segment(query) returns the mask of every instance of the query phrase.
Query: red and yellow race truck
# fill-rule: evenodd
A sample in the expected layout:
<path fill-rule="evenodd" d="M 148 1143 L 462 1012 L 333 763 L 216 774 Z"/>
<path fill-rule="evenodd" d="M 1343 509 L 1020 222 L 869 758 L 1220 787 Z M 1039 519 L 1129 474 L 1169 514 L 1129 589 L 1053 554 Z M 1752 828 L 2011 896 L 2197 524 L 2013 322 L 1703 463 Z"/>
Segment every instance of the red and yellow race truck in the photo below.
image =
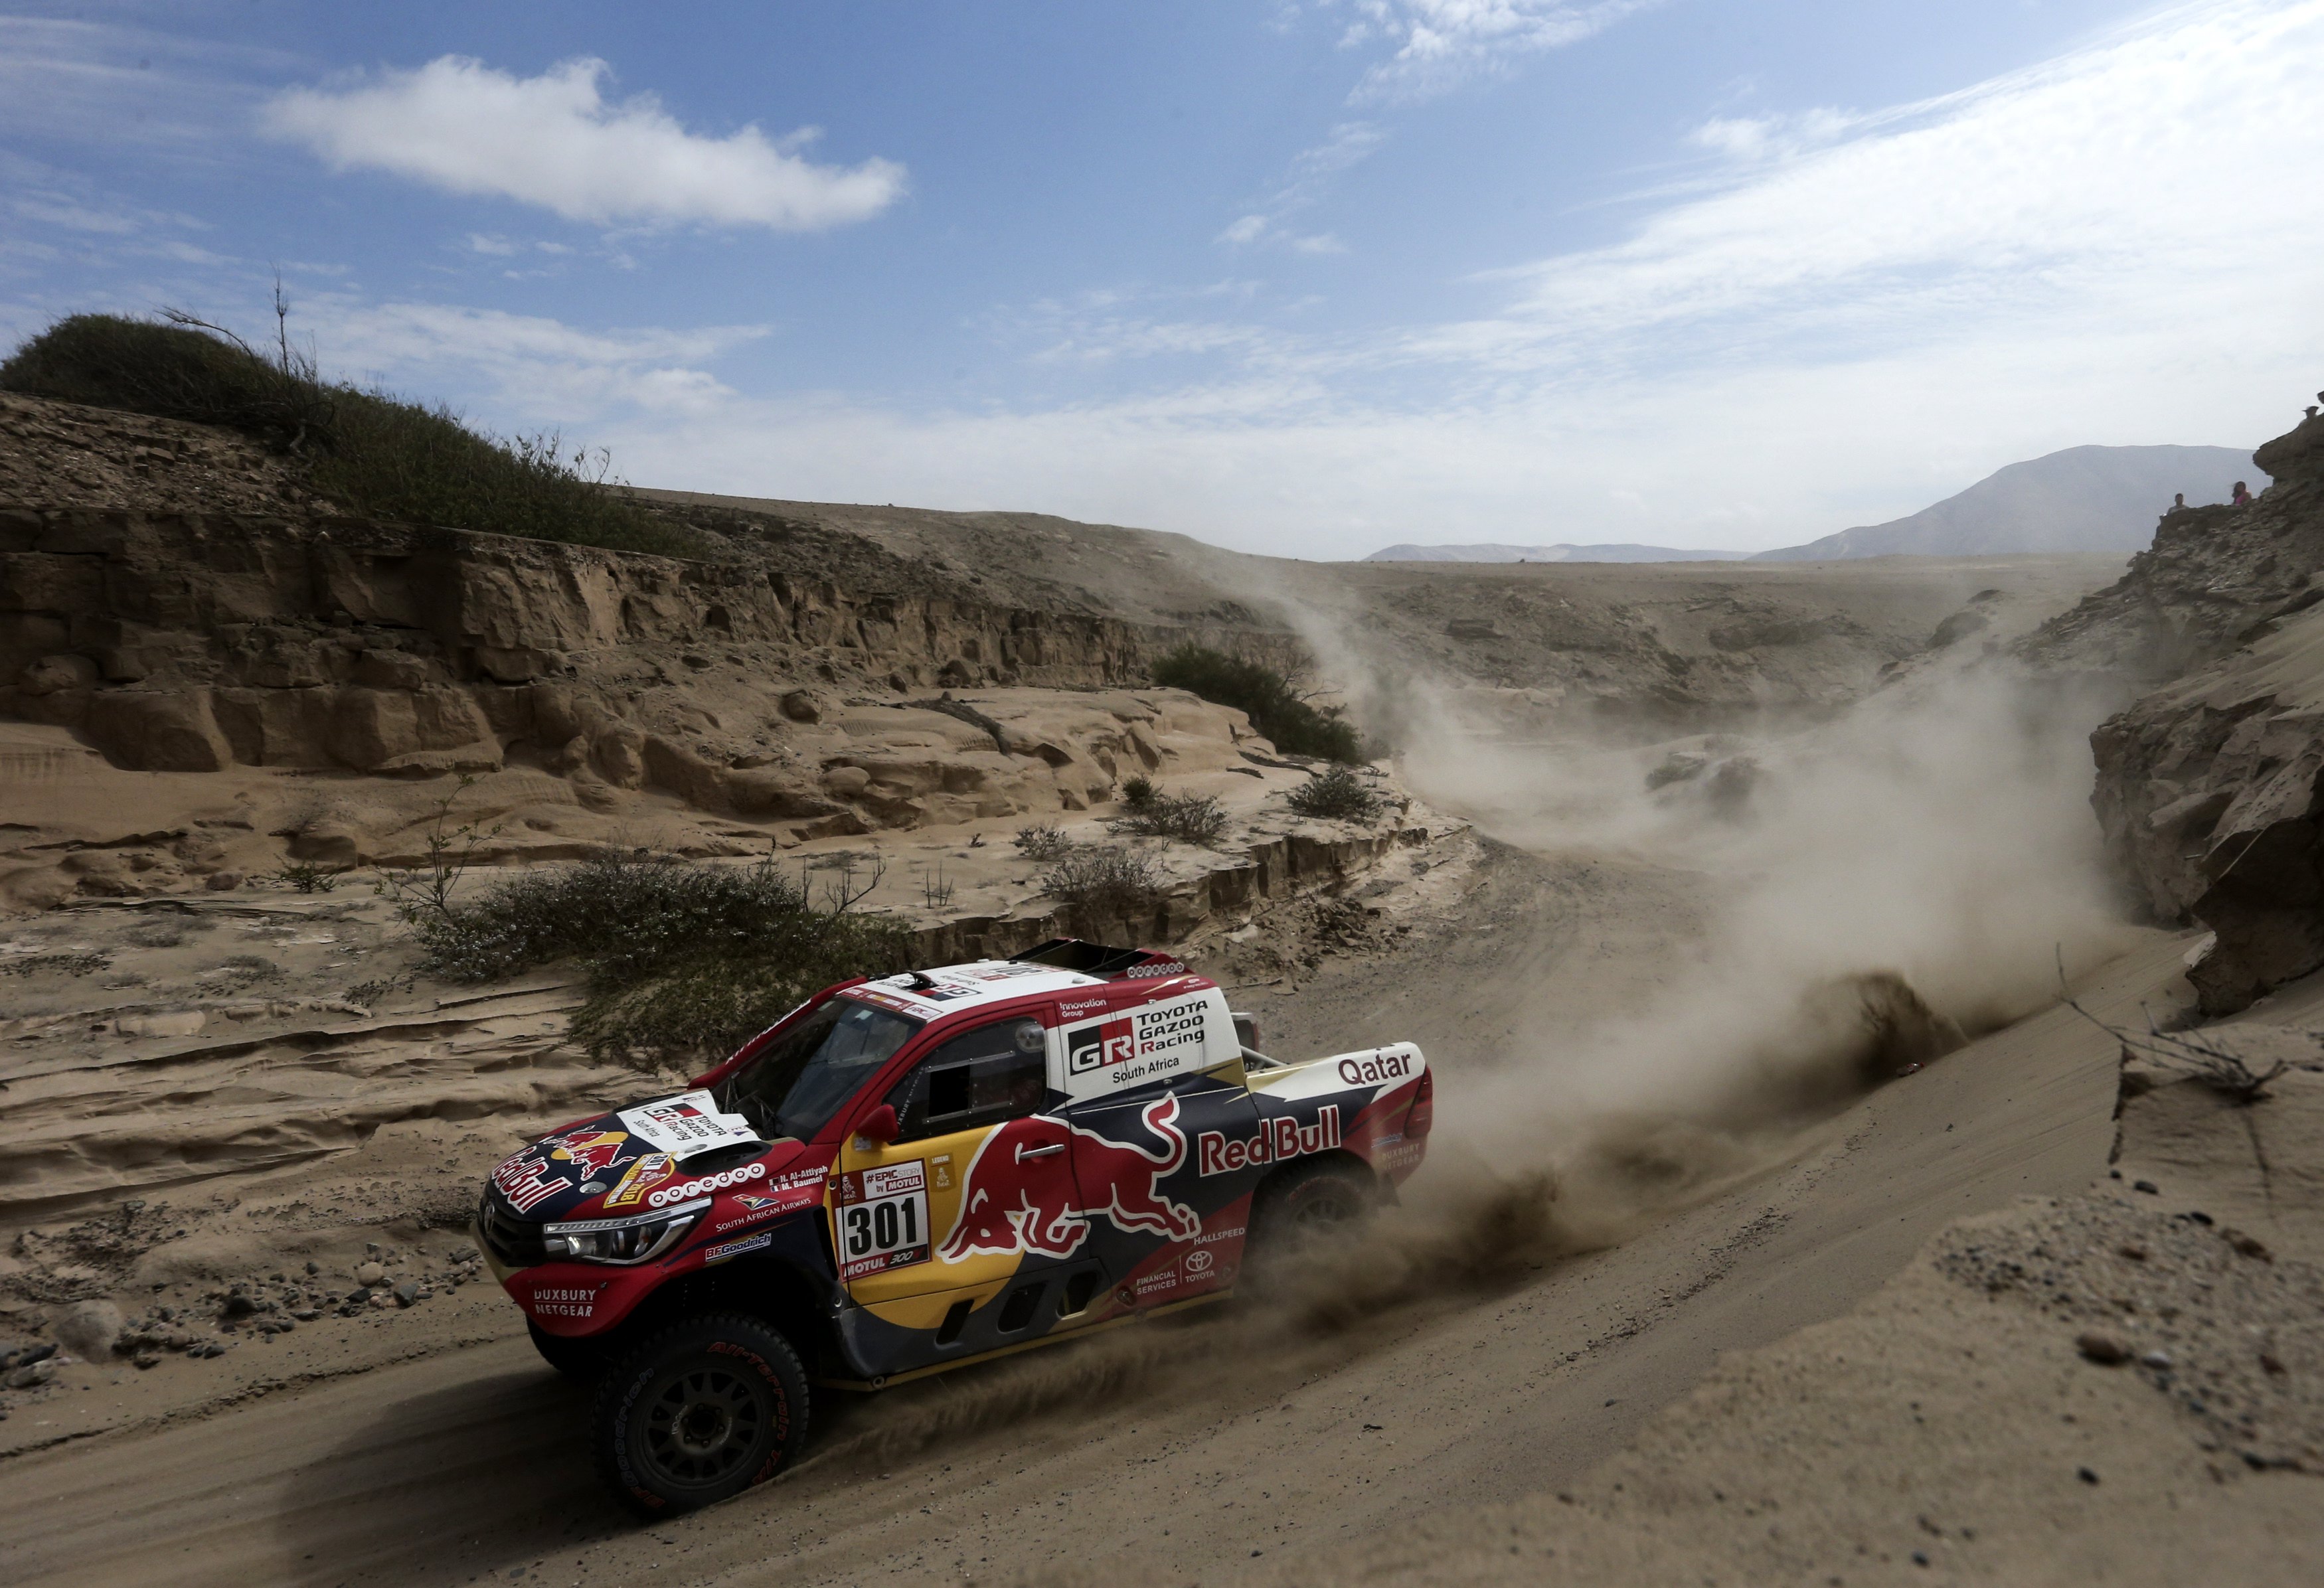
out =
<path fill-rule="evenodd" d="M 1432 1121 L 1432 1080 L 1419 1049 L 1404 1042 L 1292 1064 L 1265 1057 L 1217 986 L 1164 954 L 1058 939 L 1017 957 L 842 984 L 824 991 L 694 1082 L 689 1090 L 567 1125 L 508 1159 L 493 1174 L 479 1207 L 478 1240 L 551 1364 L 597 1382 L 594 1438 L 603 1473 L 629 1503 L 650 1515 L 708 1504 L 770 1477 L 802 1446 L 811 1383 L 868 1391 L 1228 1294 L 1255 1244 L 1357 1215 L 1418 1168 Z"/>

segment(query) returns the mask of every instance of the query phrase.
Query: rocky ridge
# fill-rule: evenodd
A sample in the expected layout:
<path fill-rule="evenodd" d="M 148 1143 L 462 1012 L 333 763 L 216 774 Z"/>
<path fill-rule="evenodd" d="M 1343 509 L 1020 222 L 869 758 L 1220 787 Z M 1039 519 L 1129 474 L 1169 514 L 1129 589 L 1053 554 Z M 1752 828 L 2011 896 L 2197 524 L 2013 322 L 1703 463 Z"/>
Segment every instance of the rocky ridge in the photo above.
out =
<path fill-rule="evenodd" d="M 2207 1014 L 2241 1010 L 2272 987 L 2324 965 L 2324 418 L 2313 412 L 2299 427 L 2257 449 L 2254 460 L 2275 482 L 2248 508 L 2211 507 L 2169 513 L 2121 581 L 2046 625 L 2018 648 L 2025 658 L 2052 672 L 2111 674 L 2153 691 L 2108 719 L 2091 737 L 2098 774 L 2092 799 L 2112 854 L 2147 911 L 2164 923 L 2200 922 L 2216 934 L 2190 973 Z"/>

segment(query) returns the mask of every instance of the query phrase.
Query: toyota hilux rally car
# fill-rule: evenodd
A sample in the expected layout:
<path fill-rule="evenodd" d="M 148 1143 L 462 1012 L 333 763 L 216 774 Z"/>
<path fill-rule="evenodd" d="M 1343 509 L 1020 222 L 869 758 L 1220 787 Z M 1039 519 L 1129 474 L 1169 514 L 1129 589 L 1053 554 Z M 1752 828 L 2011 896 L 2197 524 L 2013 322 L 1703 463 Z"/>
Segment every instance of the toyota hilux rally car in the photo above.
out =
<path fill-rule="evenodd" d="M 1015 958 L 837 985 L 815 996 L 678 1094 L 575 1123 L 533 1143 L 494 1170 L 479 1206 L 478 1240 L 550 1364 L 597 1382 L 594 1443 L 605 1478 L 633 1509 L 654 1515 L 710 1503 L 770 1477 L 802 1445 L 809 1384 L 868 1391 L 1227 1295 L 1252 1245 L 1356 1216 L 1418 1168 L 1433 1118 L 1432 1079 L 1418 1049 L 1404 1042 L 1295 1064 L 1265 1058 L 1218 987 L 1162 954 L 1058 939 Z"/>

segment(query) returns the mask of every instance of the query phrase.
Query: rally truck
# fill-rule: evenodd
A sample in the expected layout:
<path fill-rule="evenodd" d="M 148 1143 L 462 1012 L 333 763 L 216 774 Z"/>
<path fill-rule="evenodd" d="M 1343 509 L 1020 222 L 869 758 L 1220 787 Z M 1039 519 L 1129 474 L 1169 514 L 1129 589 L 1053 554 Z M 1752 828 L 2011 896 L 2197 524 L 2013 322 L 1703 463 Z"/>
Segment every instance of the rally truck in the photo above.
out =
<path fill-rule="evenodd" d="M 1218 986 L 1164 954 L 1057 939 L 1019 956 L 840 984 L 820 993 L 691 1083 L 689 1089 L 566 1125 L 509 1158 L 492 1174 L 479 1205 L 478 1241 L 552 1367 L 595 1382 L 594 1443 L 603 1475 L 631 1507 L 650 1516 L 706 1505 L 770 1478 L 802 1447 L 810 1385 L 866 1391 L 1227 1296 L 1254 1254 L 1362 1212 L 1418 1168 L 1433 1119 L 1432 1079 L 1417 1047 L 1403 1042 L 1291 1064 L 1266 1057 Z"/>

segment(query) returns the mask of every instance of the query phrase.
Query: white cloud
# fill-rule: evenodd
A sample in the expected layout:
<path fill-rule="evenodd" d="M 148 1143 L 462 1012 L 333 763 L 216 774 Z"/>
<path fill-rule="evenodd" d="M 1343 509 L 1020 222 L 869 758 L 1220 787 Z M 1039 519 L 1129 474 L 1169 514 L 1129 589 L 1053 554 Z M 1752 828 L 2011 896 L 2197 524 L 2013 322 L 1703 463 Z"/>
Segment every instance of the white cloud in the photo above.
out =
<path fill-rule="evenodd" d="M 308 305 L 330 367 L 392 384 L 423 377 L 433 390 L 482 390 L 492 398 L 493 408 L 528 425 L 580 422 L 625 406 L 662 413 L 701 413 L 737 394 L 698 365 L 768 333 L 756 326 L 594 332 L 575 329 L 551 318 L 456 307 L 404 302 L 368 305 L 340 298 L 319 298 Z"/>
<path fill-rule="evenodd" d="M 1356 103 L 1411 102 L 1445 93 L 1476 78 L 1506 72 L 1518 58 L 1580 43 L 1636 13 L 1661 5 L 1662 0 L 1599 0 L 1585 5 L 1565 0 L 1353 0 L 1357 19 L 1342 35 L 1342 47 L 1358 48 L 1377 40 L 1394 43 L 1394 54 L 1367 70 L 1350 97 Z"/>
<path fill-rule="evenodd" d="M 697 223 L 813 231 L 869 219 L 893 203 L 905 189 L 905 168 L 877 157 L 850 167 L 812 163 L 796 151 L 816 135 L 810 128 L 775 142 L 752 124 L 721 139 L 687 132 L 649 95 L 609 104 L 602 91 L 611 68 L 594 58 L 564 62 L 539 77 L 522 79 L 467 58 L 446 56 L 415 70 L 388 69 L 374 79 L 339 87 L 290 89 L 271 100 L 263 115 L 269 131 L 304 143 L 337 170 L 373 167 L 465 194 L 498 196 L 544 207 L 567 219 L 593 223 Z"/>
<path fill-rule="evenodd" d="M 2324 189 L 2281 179 L 2324 156 L 2324 128 L 2309 106 L 2324 55 L 2324 5 L 2310 0 L 2225 0 L 1957 95 L 1857 117 L 1824 111 L 1787 123 L 1720 123 L 1695 139 L 1756 163 L 1724 190 L 1665 207 L 1626 242 L 1506 272 L 1522 289 L 1497 320 L 1447 328 L 1418 341 L 1430 354 L 1528 367 L 1621 357 L 1656 359 L 1683 333 L 1693 352 L 1766 350 L 1808 337 L 1832 351 L 1941 340 L 2010 324 L 2037 337 L 2067 322 L 2105 326 L 2160 313 L 2206 317 L 2231 281 L 2277 289 L 2319 280 L 2317 243 L 2324 234 Z M 2312 334 L 2312 315 L 2282 331 Z"/>
<path fill-rule="evenodd" d="M 1387 131 L 1376 124 L 1358 121 L 1336 124 L 1323 142 L 1302 151 L 1290 161 L 1283 182 L 1214 237 L 1216 243 L 1240 248 L 1269 243 L 1309 253 L 1346 252 L 1346 243 L 1332 234 L 1300 234 L 1285 225 L 1286 218 L 1322 201 L 1339 174 L 1368 158 L 1387 141 Z"/>

